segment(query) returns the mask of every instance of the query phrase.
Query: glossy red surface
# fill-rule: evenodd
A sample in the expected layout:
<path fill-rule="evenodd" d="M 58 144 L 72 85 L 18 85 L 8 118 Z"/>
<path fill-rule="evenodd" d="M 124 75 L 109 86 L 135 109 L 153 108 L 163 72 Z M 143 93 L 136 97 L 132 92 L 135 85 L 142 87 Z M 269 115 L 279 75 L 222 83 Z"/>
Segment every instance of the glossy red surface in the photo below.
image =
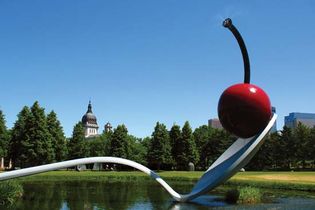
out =
<path fill-rule="evenodd" d="M 250 84 L 242 83 L 231 86 L 224 91 L 219 100 L 218 107 L 218 113 L 220 121 L 223 127 L 230 132 L 238 136 L 238 137 L 247 138 L 255 135 L 262 131 L 268 123 L 271 117 L 272 113 L 271 108 L 271 104 L 268 96 L 262 89 L 257 86 Z"/>

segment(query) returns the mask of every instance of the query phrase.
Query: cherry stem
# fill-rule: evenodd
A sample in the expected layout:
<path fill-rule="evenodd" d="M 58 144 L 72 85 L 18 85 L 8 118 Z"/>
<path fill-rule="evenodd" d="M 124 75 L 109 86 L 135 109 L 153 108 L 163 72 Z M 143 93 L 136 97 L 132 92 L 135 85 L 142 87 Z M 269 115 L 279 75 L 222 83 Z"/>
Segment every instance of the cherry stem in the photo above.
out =
<path fill-rule="evenodd" d="M 232 32 L 234 36 L 237 40 L 243 57 L 244 67 L 244 83 L 250 83 L 250 64 L 248 55 L 246 47 L 243 39 L 241 35 L 234 25 L 232 24 L 232 20 L 229 18 L 228 18 L 224 20 L 223 25 L 223 26 L 227 28 Z"/>

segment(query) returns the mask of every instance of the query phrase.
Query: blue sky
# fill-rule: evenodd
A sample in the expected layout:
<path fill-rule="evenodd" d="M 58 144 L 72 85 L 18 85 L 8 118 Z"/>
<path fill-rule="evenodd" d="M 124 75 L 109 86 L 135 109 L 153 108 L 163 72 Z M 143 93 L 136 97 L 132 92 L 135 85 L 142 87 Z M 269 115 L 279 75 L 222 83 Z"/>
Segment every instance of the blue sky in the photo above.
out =
<path fill-rule="evenodd" d="M 12 127 L 23 105 L 31 106 L 37 99 L 47 112 L 54 110 L 57 114 L 67 136 L 71 136 L 74 124 L 79 121 L 87 109 L 88 100 L 92 100 L 93 109 L 102 131 L 105 123 L 109 121 L 114 127 L 123 123 L 127 126 L 129 133 L 139 137 L 151 135 L 156 122 L 160 121 L 170 127 L 175 123 L 182 126 L 187 119 L 194 128 L 207 123 L 207 119 L 217 117 L 217 103 L 222 92 L 230 85 L 243 81 L 243 65 L 240 51 L 236 41 L 230 32 L 221 25 L 224 18 L 231 17 L 244 38 L 249 52 L 252 73 L 251 82 L 263 88 L 268 94 L 279 115 L 278 128 L 283 127 L 283 117 L 290 112 L 315 112 L 314 83 L 315 73 L 315 2 L 310 0 L 292 1 L 239 1 L 189 1 L 185 0 L 153 1 L 143 0 L 107 1 L 101 0 L 85 1 L 81 0 L 53 1 L 42 0 L 24 1 L 0 0 L 0 72 L 1 77 L 0 108 L 5 114 L 8 128 Z"/>

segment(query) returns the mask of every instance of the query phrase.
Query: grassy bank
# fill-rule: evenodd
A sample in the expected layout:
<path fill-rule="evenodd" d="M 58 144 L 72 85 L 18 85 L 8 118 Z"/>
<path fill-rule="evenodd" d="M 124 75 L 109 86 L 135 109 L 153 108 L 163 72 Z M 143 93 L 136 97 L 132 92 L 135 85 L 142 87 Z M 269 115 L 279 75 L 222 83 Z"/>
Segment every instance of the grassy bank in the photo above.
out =
<path fill-rule="evenodd" d="M 227 183 L 228 185 L 247 186 L 257 187 L 261 188 L 278 189 L 292 190 L 311 191 L 315 192 L 315 172 L 245 172 L 243 173 L 239 173 L 230 179 Z"/>
<path fill-rule="evenodd" d="M 315 172 L 240 172 L 233 177 L 225 184 L 231 186 L 249 186 L 262 188 L 275 189 L 297 190 L 308 191 L 315 191 Z M 98 181 L 104 182 L 129 181 L 134 181 L 153 180 L 145 174 L 137 171 L 121 172 L 108 172 L 86 171 L 82 172 L 70 171 L 53 171 L 55 172 L 50 172 L 17 179 L 23 182 L 32 181 L 67 181 L 71 180 Z M 174 181 L 181 182 L 196 182 L 204 172 L 193 172 L 171 171 L 167 171 L 165 172 L 160 172 L 159 175 L 168 182 Z"/>

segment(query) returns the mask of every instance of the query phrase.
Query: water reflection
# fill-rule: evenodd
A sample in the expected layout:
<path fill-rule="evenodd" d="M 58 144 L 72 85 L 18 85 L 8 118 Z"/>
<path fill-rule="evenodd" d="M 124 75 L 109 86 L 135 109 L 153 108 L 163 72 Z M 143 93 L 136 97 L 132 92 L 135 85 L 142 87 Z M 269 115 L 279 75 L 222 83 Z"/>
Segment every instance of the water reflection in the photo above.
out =
<path fill-rule="evenodd" d="M 84 182 L 80 181 L 66 182 L 42 182 L 24 183 L 25 196 L 10 209 L 23 210 L 35 209 L 48 210 L 93 210 L 140 209 L 146 209 L 163 210 L 161 209 L 182 210 L 223 209 L 286 209 L 315 209 L 315 199 L 289 198 L 284 198 L 278 199 L 278 203 L 274 203 L 255 205 L 241 206 L 229 205 L 219 201 L 218 196 L 212 195 L 202 196 L 188 203 L 181 203 L 175 202 L 156 182 L 136 182 L 114 183 Z M 173 185 L 177 190 L 182 192 L 189 191 L 192 185 Z"/>

